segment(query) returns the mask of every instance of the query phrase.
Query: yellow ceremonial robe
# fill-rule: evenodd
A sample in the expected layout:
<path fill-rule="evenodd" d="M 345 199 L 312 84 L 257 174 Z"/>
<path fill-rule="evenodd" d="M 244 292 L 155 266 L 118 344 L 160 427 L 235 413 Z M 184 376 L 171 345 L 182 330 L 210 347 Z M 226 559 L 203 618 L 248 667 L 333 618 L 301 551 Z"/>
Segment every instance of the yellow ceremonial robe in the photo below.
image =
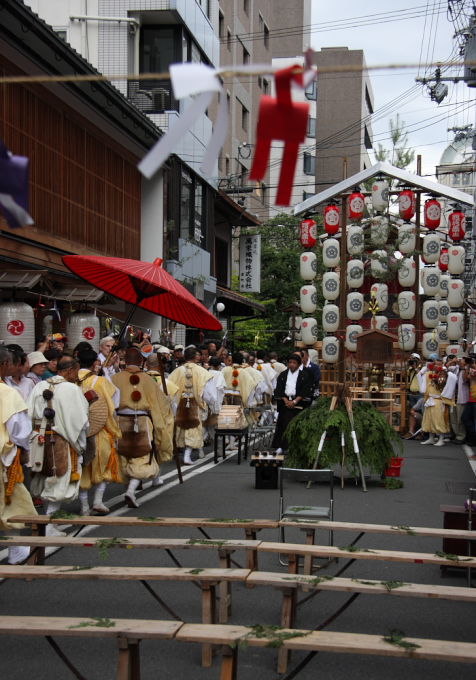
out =
<path fill-rule="evenodd" d="M 193 396 L 198 405 L 199 411 L 200 425 L 196 427 L 185 430 L 176 426 L 176 443 L 178 447 L 188 447 L 198 449 L 202 448 L 204 444 L 203 436 L 204 432 L 203 427 L 203 423 L 206 419 L 208 415 L 208 409 L 207 404 L 203 398 L 203 394 L 206 383 L 214 377 L 207 370 L 195 363 L 190 362 L 176 368 L 169 376 L 169 380 L 177 386 L 178 390 L 176 397 L 178 402 L 185 390 L 186 378 L 186 372 L 190 371 L 192 380 L 192 390 Z"/>
<path fill-rule="evenodd" d="M 96 456 L 90 464 L 82 467 L 80 488 L 86 490 L 102 482 L 109 482 L 124 483 L 124 478 L 122 474 L 119 458 L 116 449 L 116 440 L 121 437 L 121 432 L 115 416 L 115 407 L 113 401 L 113 396 L 116 390 L 114 386 L 108 379 L 94 375 L 87 376 L 91 372 L 87 369 L 80 369 L 79 375 L 83 392 L 92 389 L 104 398 L 108 407 L 108 415 L 105 427 L 95 436 Z"/>
<path fill-rule="evenodd" d="M 23 483 L 16 483 L 8 505 L 6 502 L 5 493 L 7 481 L 7 467 L 3 464 L 1 456 L 10 452 L 15 445 L 10 440 L 6 424 L 12 415 L 28 410 L 26 404 L 20 395 L 15 389 L 0 381 L 0 529 L 8 531 L 23 529 L 24 524 L 13 524 L 8 521 L 10 517 L 21 514 L 26 515 L 36 515 L 37 513 L 30 494 Z"/>

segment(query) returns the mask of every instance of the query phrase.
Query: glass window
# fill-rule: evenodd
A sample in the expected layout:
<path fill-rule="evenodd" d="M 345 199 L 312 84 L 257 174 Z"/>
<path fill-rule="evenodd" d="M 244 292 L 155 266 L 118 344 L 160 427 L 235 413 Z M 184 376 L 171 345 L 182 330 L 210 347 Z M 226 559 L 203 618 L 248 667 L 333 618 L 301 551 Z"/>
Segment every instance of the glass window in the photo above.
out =
<path fill-rule="evenodd" d="M 308 119 L 307 137 L 313 137 L 313 139 L 316 135 L 316 118 L 310 117 Z"/>
<path fill-rule="evenodd" d="M 314 156 L 309 153 L 304 153 L 303 158 L 303 170 L 304 174 L 311 175 L 315 175 L 316 164 L 316 160 Z"/>
<path fill-rule="evenodd" d="M 264 23 L 263 31 L 263 35 L 264 45 L 266 49 L 269 49 L 269 29 L 267 25 L 265 24 Z"/>
<path fill-rule="evenodd" d="M 222 39 L 224 38 L 224 16 L 222 12 L 220 10 L 219 13 L 219 38 Z"/>
<path fill-rule="evenodd" d="M 461 177 L 460 173 L 453 173 L 453 185 L 459 185 L 461 181 Z"/>
<path fill-rule="evenodd" d="M 230 52 L 231 51 L 232 37 L 232 35 L 230 29 L 227 29 L 227 48 Z"/>
<path fill-rule="evenodd" d="M 317 90 L 316 81 L 314 80 L 306 87 L 305 91 L 305 95 L 308 100 L 316 100 L 317 98 Z"/>
<path fill-rule="evenodd" d="M 176 61 L 175 45 L 176 35 L 176 31 L 174 27 L 151 26 L 142 26 L 141 33 L 140 70 L 144 73 L 158 73 L 167 72 L 171 63 Z M 149 83 L 152 81 L 144 81 Z"/>
<path fill-rule="evenodd" d="M 194 219 L 192 239 L 199 245 L 201 245 L 204 238 L 204 233 L 203 229 L 204 223 L 204 199 L 205 193 L 203 189 L 203 185 L 198 181 L 196 180 L 194 196 Z"/>
<path fill-rule="evenodd" d="M 190 224 L 191 218 L 192 196 L 193 184 L 192 175 L 184 168 L 182 168 L 181 179 L 181 194 L 180 217 L 180 237 L 187 240 L 190 240 Z"/>
<path fill-rule="evenodd" d="M 243 8 L 245 13 L 248 14 L 249 12 L 249 0 L 243 0 Z"/>
<path fill-rule="evenodd" d="M 248 131 L 249 121 L 249 112 L 247 108 L 242 104 L 241 103 L 242 115 L 242 127 L 244 131 Z"/>
<path fill-rule="evenodd" d="M 463 185 L 467 185 L 465 186 L 471 185 L 472 177 L 472 173 L 466 172 L 464 173 L 463 174 L 462 179 Z"/>
<path fill-rule="evenodd" d="M 250 55 L 246 48 L 243 45 L 243 64 L 249 64 L 250 62 Z"/>

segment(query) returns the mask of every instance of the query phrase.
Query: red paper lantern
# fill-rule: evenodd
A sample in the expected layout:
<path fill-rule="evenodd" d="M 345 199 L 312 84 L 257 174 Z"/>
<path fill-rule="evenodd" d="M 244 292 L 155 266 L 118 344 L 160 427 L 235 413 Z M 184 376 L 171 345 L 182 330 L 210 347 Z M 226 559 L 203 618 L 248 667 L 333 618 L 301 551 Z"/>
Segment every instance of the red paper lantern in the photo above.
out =
<path fill-rule="evenodd" d="M 332 235 L 336 234 L 338 232 L 340 224 L 340 210 L 338 206 L 334 204 L 331 204 L 326 207 L 324 211 L 324 227 L 327 234 Z"/>
<path fill-rule="evenodd" d="M 448 248 L 444 246 L 441 250 L 440 255 L 438 262 L 439 269 L 443 272 L 446 272 L 448 269 L 448 263 L 449 259 L 448 252 Z"/>
<path fill-rule="evenodd" d="M 400 217 L 406 220 L 410 220 L 414 216 L 416 207 L 416 200 L 415 193 L 412 191 L 407 189 L 402 191 L 399 195 L 398 199 L 399 203 L 399 211 Z"/>
<path fill-rule="evenodd" d="M 424 212 L 424 224 L 427 229 L 434 230 L 440 226 L 441 214 L 441 205 L 439 201 L 433 198 L 425 201 Z"/>
<path fill-rule="evenodd" d="M 348 203 L 349 208 L 348 212 L 350 220 L 361 220 L 363 216 L 364 210 L 364 195 L 360 192 L 354 192 L 349 196 Z"/>
<path fill-rule="evenodd" d="M 459 210 L 454 210 L 449 216 L 448 220 L 449 224 L 449 228 L 448 232 L 449 236 L 452 240 L 457 242 L 461 240 L 465 237 L 465 216 L 463 212 Z"/>
<path fill-rule="evenodd" d="M 317 238 L 317 224 L 314 220 L 310 219 L 306 219 L 301 221 L 300 230 L 300 241 L 302 246 L 307 247 L 312 247 L 316 244 Z"/>

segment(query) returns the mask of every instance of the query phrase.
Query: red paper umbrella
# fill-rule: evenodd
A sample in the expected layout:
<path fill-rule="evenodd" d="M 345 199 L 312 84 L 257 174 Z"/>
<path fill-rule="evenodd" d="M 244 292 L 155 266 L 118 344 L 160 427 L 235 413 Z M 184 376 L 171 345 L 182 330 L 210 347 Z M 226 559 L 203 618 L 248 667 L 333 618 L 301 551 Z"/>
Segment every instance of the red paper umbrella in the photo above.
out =
<path fill-rule="evenodd" d="M 193 295 L 170 275 L 162 266 L 162 259 L 158 258 L 152 263 L 129 259 L 96 256 L 67 255 L 62 258 L 65 265 L 74 273 L 97 288 L 133 305 L 125 322 L 125 328 L 129 323 L 137 306 L 141 308 L 187 326 L 207 330 L 222 330 L 222 325 Z"/>

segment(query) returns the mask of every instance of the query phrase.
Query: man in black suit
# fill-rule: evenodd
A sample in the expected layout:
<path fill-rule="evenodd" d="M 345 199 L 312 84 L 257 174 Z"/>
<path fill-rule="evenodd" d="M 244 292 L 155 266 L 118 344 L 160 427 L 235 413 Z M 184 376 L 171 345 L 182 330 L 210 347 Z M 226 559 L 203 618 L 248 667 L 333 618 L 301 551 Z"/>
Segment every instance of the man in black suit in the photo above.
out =
<path fill-rule="evenodd" d="M 276 449 L 276 453 L 282 453 L 283 449 L 287 448 L 287 444 L 284 434 L 288 424 L 295 417 L 305 408 L 311 404 L 313 394 L 314 378 L 312 371 L 306 367 L 300 370 L 301 362 L 301 356 L 298 354 L 291 354 L 288 359 L 288 368 L 278 376 L 274 397 L 277 402 L 278 417 L 272 447 Z"/>
<path fill-rule="evenodd" d="M 309 350 L 306 347 L 300 350 L 302 362 L 302 368 L 307 368 L 312 371 L 314 381 L 313 388 L 313 398 L 317 398 L 319 395 L 321 373 L 319 365 L 315 363 L 310 360 Z"/>

